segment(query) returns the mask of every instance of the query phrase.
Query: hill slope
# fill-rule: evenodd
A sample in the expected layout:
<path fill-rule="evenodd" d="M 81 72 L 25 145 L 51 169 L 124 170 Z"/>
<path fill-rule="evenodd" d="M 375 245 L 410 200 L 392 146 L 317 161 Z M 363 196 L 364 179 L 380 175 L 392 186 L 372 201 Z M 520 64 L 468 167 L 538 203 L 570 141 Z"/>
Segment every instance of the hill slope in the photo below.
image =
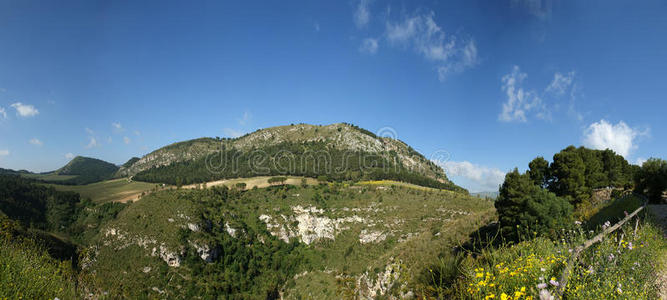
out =
<path fill-rule="evenodd" d="M 487 222 L 494 210 L 489 202 L 459 193 L 421 190 L 398 186 L 372 186 L 332 184 L 309 186 L 280 186 L 242 191 L 218 186 L 202 190 L 175 190 L 153 193 L 132 204 L 103 226 L 97 238 L 91 242 L 87 256 L 83 258 L 83 272 L 91 277 L 97 288 L 112 294 L 123 294 L 130 298 L 144 296 L 168 298 L 188 298 L 195 296 L 259 299 L 276 299 L 280 293 L 286 299 L 341 299 L 341 292 L 367 299 L 391 294 L 395 298 L 419 289 L 419 277 L 440 254 L 461 242 L 480 224 Z"/>
<path fill-rule="evenodd" d="M 34 179 L 45 182 L 69 185 L 82 185 L 106 180 L 112 178 L 118 169 L 118 166 L 102 160 L 88 157 L 77 156 L 64 166 L 56 171 L 41 173 L 21 173 L 23 177 Z"/>
<path fill-rule="evenodd" d="M 379 137 L 368 131 L 346 123 L 338 123 L 324 126 L 303 124 L 273 127 L 259 130 L 235 139 L 202 138 L 173 144 L 154 151 L 129 166 L 121 166 L 116 176 L 131 176 L 136 175 L 136 179 L 154 182 L 183 183 L 195 183 L 227 178 L 269 175 L 295 175 L 315 177 L 324 175 L 334 180 L 385 179 L 406 180 L 410 182 L 440 188 L 459 189 L 448 180 L 443 169 L 401 141 L 386 137 Z"/>

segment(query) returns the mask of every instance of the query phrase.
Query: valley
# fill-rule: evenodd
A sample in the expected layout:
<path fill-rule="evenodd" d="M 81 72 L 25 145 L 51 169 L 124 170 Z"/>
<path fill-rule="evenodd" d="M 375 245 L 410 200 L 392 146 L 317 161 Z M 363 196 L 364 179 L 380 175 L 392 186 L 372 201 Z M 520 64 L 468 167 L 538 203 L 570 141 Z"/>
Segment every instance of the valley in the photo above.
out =
<path fill-rule="evenodd" d="M 9 276 L 0 280 L 16 288 L 0 289 L 1 295 L 100 299 L 111 298 L 151 298 L 188 299 L 193 297 L 239 299 L 376 299 L 433 298 L 482 299 L 513 291 L 513 299 L 532 299 L 528 296 L 557 292 L 541 286 L 537 266 L 555 279 L 567 261 L 567 249 L 643 204 L 642 191 L 658 202 L 651 175 L 660 160 L 650 160 L 646 168 L 631 165 L 615 152 L 569 147 L 554 155 L 552 164 L 537 156 L 525 173 L 509 172 L 498 192 L 472 194 L 451 182 L 443 170 L 400 141 L 376 136 L 347 123 L 322 126 L 300 124 L 263 129 L 235 139 L 198 139 L 172 144 L 118 166 L 91 158 L 77 157 L 58 171 L 37 174 L 6 169 L 0 179 L 0 229 Z M 640 214 L 632 240 L 639 248 L 634 252 L 616 250 L 625 261 L 613 266 L 599 265 L 600 275 L 637 271 L 633 283 L 646 287 L 632 292 L 639 298 L 655 294 L 658 286 L 648 280 L 662 266 L 650 265 L 627 271 L 643 255 L 663 255 L 666 244 L 649 214 Z M 567 299 L 582 299 L 596 295 L 611 295 L 577 276 L 565 292 Z M 612 251 L 613 245 L 605 241 L 585 254 L 583 260 L 593 265 L 592 257 Z M 45 270 L 21 274 L 25 264 L 36 260 Z M 56 272 L 63 276 L 47 280 L 40 272 Z M 51 287 L 39 292 L 27 281 Z M 506 278 L 503 264 L 517 269 Z M 586 284 L 593 288 L 585 294 L 579 290 Z M 630 240 L 625 227 L 621 239 Z M 528 266 L 514 265 L 527 259 Z"/>

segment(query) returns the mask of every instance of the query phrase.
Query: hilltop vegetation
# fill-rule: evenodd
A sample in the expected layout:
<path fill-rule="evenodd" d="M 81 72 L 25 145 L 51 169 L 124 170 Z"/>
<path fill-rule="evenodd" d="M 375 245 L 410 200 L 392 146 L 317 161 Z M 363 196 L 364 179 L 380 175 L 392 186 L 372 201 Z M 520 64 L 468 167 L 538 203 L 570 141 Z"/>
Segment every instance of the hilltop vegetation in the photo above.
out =
<path fill-rule="evenodd" d="M 281 175 L 290 175 L 312 177 L 318 177 L 323 176 L 327 180 L 341 181 L 348 180 L 379 180 L 383 179 L 398 180 L 429 187 L 452 190 L 463 191 L 464 190 L 448 181 L 440 181 L 405 168 L 395 152 L 387 154 L 390 158 L 381 155 L 358 151 L 353 152 L 335 149 L 323 142 L 311 142 L 299 143 L 286 142 L 261 148 L 260 152 L 250 152 L 233 149 L 214 152 L 210 155 L 193 160 L 173 163 L 168 165 L 150 169 L 137 173 L 133 178 L 140 181 L 161 182 L 177 185 L 205 182 L 228 178 Z"/>
<path fill-rule="evenodd" d="M 378 161 L 391 161 L 391 167 L 397 166 L 401 170 L 408 170 L 421 176 L 442 182 L 449 182 L 441 167 L 437 165 L 401 141 L 388 137 L 379 137 L 369 131 L 350 124 L 340 123 L 323 126 L 302 124 L 274 127 L 258 130 L 235 139 L 217 138 L 203 138 L 176 143 L 151 152 L 128 167 L 123 167 L 117 172 L 117 176 L 131 176 L 150 169 L 177 163 L 197 162 L 201 164 L 206 161 L 206 157 L 213 157 L 217 154 L 224 154 L 228 151 L 235 151 L 254 158 L 254 163 L 264 164 L 276 160 L 282 161 L 282 169 L 286 168 L 285 162 L 290 158 L 290 154 L 295 156 L 310 151 L 311 155 L 323 160 L 322 156 L 333 156 L 325 163 L 331 166 L 342 167 L 352 164 L 366 166 L 366 159 L 369 166 Z M 290 147 L 280 152 L 274 151 L 281 146 Z M 291 164 L 299 164 L 298 159 L 292 159 Z M 363 161 L 359 161 L 359 154 L 363 155 Z M 227 176 L 234 176 L 227 169 Z M 351 155 L 349 159 L 340 156 Z M 354 168 L 348 171 L 359 171 Z"/>
<path fill-rule="evenodd" d="M 66 185 L 83 185 L 106 180 L 112 178 L 119 168 L 115 165 L 98 159 L 78 156 L 61 168 L 53 172 L 37 173 L 24 172 L 19 174 L 25 177 L 37 180 L 44 182 L 55 183 Z"/>

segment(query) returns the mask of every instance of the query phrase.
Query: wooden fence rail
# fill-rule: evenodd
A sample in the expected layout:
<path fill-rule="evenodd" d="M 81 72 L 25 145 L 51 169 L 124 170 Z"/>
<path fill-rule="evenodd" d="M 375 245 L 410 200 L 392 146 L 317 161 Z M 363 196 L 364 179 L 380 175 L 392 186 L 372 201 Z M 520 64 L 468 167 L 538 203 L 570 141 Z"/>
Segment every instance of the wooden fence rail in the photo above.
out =
<path fill-rule="evenodd" d="M 594 244 L 601 241 L 608 234 L 616 230 L 639 213 L 641 211 L 645 208 L 648 202 L 643 196 L 639 196 L 645 200 L 643 205 L 630 214 L 629 214 L 623 219 L 612 226 L 605 229 L 600 233 L 594 237 L 586 241 L 581 245 L 576 247 L 565 268 L 560 278 L 558 288 L 556 292 L 555 299 L 561 299 L 565 291 L 570 274 L 572 270 L 576 264 L 579 256 L 582 252 Z"/>

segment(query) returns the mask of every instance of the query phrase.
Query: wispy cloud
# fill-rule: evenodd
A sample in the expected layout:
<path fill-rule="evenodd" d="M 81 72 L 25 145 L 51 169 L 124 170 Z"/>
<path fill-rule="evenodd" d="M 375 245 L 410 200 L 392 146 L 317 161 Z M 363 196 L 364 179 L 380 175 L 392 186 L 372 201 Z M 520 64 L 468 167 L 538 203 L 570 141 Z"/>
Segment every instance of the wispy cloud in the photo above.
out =
<path fill-rule="evenodd" d="M 0 149 L 0 157 L 8 156 L 10 155 L 10 151 L 7 149 Z"/>
<path fill-rule="evenodd" d="M 124 129 L 121 123 L 119 122 L 114 122 L 110 125 L 112 125 L 112 128 L 115 133 L 120 133 L 124 131 Z"/>
<path fill-rule="evenodd" d="M 359 0 L 356 7 L 353 17 L 354 22 L 357 28 L 363 28 L 367 26 L 370 21 L 371 16 L 370 13 L 369 8 L 370 0 Z"/>
<path fill-rule="evenodd" d="M 627 158 L 632 151 L 638 148 L 637 141 L 638 137 L 649 135 L 649 129 L 641 130 L 629 127 L 625 122 L 621 121 L 619 123 L 615 124 L 610 123 L 603 119 L 598 122 L 593 123 L 586 128 L 584 132 L 584 138 L 583 142 L 586 147 L 603 150 L 606 149 L 610 149 L 622 156 Z"/>
<path fill-rule="evenodd" d="M 318 32 L 320 31 L 320 27 L 319 23 L 315 22 L 317 23 L 314 23 L 314 29 L 317 33 Z"/>
<path fill-rule="evenodd" d="M 94 147 L 98 147 L 99 145 L 96 138 L 94 137 L 89 137 L 89 143 L 84 147 L 87 149 L 93 148 Z"/>
<path fill-rule="evenodd" d="M 574 79 L 575 73 L 576 72 L 572 71 L 564 75 L 559 72 L 556 72 L 553 79 L 549 85 L 547 86 L 546 91 L 558 95 L 562 95 L 569 91 L 572 86 Z"/>
<path fill-rule="evenodd" d="M 125 136 L 124 138 L 123 136 L 123 141 L 125 144 L 129 144 L 131 143 L 131 139 L 129 137 Z"/>
<path fill-rule="evenodd" d="M 385 28 L 385 36 L 390 45 L 406 48 L 412 48 L 415 52 L 436 65 L 435 69 L 437 70 L 439 79 L 443 82 L 449 74 L 461 72 L 478 64 L 479 62 L 477 46 L 473 39 L 446 33 L 435 21 L 433 12 L 422 14 L 417 14 L 406 17 L 397 22 L 387 21 Z"/>
<path fill-rule="evenodd" d="M 526 122 L 527 119 L 526 114 L 538 107 L 542 107 L 542 99 L 533 90 L 524 90 L 522 83 L 528 75 L 522 72 L 518 66 L 514 66 L 511 73 L 507 74 L 502 77 L 502 89 L 505 93 L 507 98 L 506 101 L 502 106 L 502 110 L 499 116 L 499 121 L 509 122 L 513 121 Z"/>
<path fill-rule="evenodd" d="M 63 156 L 65 156 L 65 158 L 70 160 L 74 158 L 75 156 L 74 154 L 70 152 L 71 153 L 67 153 Z"/>
<path fill-rule="evenodd" d="M 511 72 L 503 76 L 502 81 L 501 89 L 505 94 L 506 98 L 503 103 L 501 112 L 498 119 L 505 122 L 526 122 L 530 116 L 545 120 L 552 120 L 552 113 L 560 109 L 562 100 L 569 96 L 568 114 L 580 121 L 584 118 L 575 108 L 575 102 L 578 92 L 578 87 L 576 81 L 576 73 L 572 71 L 564 74 L 559 72 L 555 72 L 553 78 L 547 86 L 543 88 L 533 89 L 524 87 L 524 81 L 528 76 L 526 73 L 522 72 L 518 66 L 514 66 Z"/>
<path fill-rule="evenodd" d="M 88 144 L 84 147 L 87 149 L 89 149 L 95 147 L 101 146 L 98 142 L 96 137 L 95 136 L 95 132 L 91 129 L 86 127 L 85 130 L 88 136 Z"/>
<path fill-rule="evenodd" d="M 473 192 L 492 191 L 497 191 L 500 184 L 504 181 L 505 174 L 506 173 L 498 169 L 474 164 L 468 161 L 462 161 L 458 162 L 454 161 L 449 161 L 445 162 L 435 162 L 441 166 L 442 166 L 448 176 L 461 176 L 469 181 L 466 187 Z"/>
<path fill-rule="evenodd" d="M 33 138 L 29 140 L 29 142 L 32 146 L 33 145 L 40 147 L 43 146 L 43 142 L 36 138 Z"/>
<path fill-rule="evenodd" d="M 39 112 L 33 105 L 24 104 L 20 102 L 16 102 L 16 103 L 11 104 L 11 107 L 15 108 L 17 112 L 18 115 L 22 117 L 32 117 L 40 113 Z"/>
<path fill-rule="evenodd" d="M 249 112 L 246 111 L 242 116 L 242 117 L 238 119 L 238 121 L 239 125 L 244 126 L 248 124 L 251 120 L 252 116 Z"/>
<path fill-rule="evenodd" d="M 7 118 L 7 114 L 4 108 L 2 107 L 0 107 L 0 115 L 4 118 L 2 119 L 6 119 Z"/>
<path fill-rule="evenodd" d="M 523 9 L 531 15 L 543 20 L 547 20 L 551 17 L 552 9 L 552 0 L 512 0 L 511 2 L 513 7 Z"/>
<path fill-rule="evenodd" d="M 236 138 L 241 136 L 244 134 L 243 131 L 238 130 L 230 128 L 224 128 L 223 131 L 223 133 L 229 137 Z"/>
<path fill-rule="evenodd" d="M 363 40 L 359 49 L 360 52 L 370 54 L 372 55 L 378 52 L 378 40 L 373 38 L 367 38 Z"/>

